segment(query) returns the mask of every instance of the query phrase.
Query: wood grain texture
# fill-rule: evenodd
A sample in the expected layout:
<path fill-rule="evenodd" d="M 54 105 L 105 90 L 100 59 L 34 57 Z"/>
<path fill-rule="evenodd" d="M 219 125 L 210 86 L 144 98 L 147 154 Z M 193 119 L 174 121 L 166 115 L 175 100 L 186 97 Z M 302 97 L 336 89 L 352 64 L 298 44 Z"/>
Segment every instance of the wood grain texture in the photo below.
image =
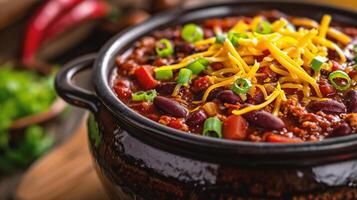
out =
<path fill-rule="evenodd" d="M 88 143 L 86 134 L 87 130 L 84 121 L 80 127 L 68 142 L 58 147 L 33 165 L 25 175 L 16 192 L 15 199 L 24 200 L 35 200 L 39 199 L 43 200 L 66 199 L 108 199 L 101 184 L 92 166 L 90 154 L 88 148 Z"/>

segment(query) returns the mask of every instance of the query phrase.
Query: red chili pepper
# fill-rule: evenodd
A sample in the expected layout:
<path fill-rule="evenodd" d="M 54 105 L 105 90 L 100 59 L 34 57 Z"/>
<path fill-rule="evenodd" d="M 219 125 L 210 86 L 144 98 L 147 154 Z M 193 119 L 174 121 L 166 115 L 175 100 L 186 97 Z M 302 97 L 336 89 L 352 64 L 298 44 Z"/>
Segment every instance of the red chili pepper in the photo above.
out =
<path fill-rule="evenodd" d="M 83 22 L 92 20 L 102 18 L 106 16 L 110 13 L 111 9 L 105 1 L 101 0 L 86 0 L 81 2 L 74 7 L 69 11 L 62 16 L 57 20 L 53 22 L 46 32 L 46 40 L 53 38 L 75 26 Z"/>
<path fill-rule="evenodd" d="M 146 66 L 142 66 L 135 70 L 135 74 L 134 72 L 136 78 L 139 82 L 143 89 L 147 90 L 155 88 L 158 83 L 157 82 L 153 77 L 152 75 Z"/>
<path fill-rule="evenodd" d="M 65 12 L 73 7 L 83 0 L 49 0 L 42 6 L 38 9 L 30 20 L 26 31 L 24 47 L 22 55 L 22 59 L 25 64 L 30 64 L 33 60 L 36 52 L 43 40 L 44 39 L 45 31 L 51 24 L 55 20 L 64 12 Z"/>

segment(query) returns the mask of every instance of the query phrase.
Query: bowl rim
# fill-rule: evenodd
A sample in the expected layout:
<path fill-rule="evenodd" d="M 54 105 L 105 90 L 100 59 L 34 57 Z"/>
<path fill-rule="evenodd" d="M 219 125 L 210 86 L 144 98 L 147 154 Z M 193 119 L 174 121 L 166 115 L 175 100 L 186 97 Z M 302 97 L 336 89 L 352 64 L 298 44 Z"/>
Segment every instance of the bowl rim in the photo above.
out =
<path fill-rule="evenodd" d="M 279 5 L 294 7 L 305 7 L 322 10 L 319 12 L 325 12 L 337 14 L 350 18 L 357 17 L 357 12 L 340 8 L 312 3 L 300 2 L 268 1 L 250 0 L 248 1 L 228 2 L 211 4 L 178 9 L 158 14 L 141 24 L 127 29 L 119 33 L 106 43 L 101 49 L 96 60 L 95 59 L 93 78 L 95 91 L 99 98 L 110 111 L 117 117 L 125 122 L 147 131 L 150 137 L 163 141 L 172 142 L 175 144 L 181 143 L 193 147 L 192 145 L 199 145 L 200 148 L 209 148 L 213 150 L 217 150 L 217 153 L 230 151 L 236 154 L 251 154 L 264 156 L 273 155 L 295 155 L 314 156 L 349 151 L 357 148 L 357 134 L 353 134 L 349 136 L 329 138 L 317 142 L 287 143 L 275 143 L 261 142 L 257 143 L 246 141 L 237 141 L 214 138 L 191 134 L 162 125 L 147 118 L 135 112 L 118 99 L 111 88 L 109 82 L 109 75 L 114 65 L 114 61 L 119 51 L 125 49 L 129 45 L 126 41 L 136 39 L 146 35 L 149 32 L 160 27 L 165 26 L 174 20 L 179 16 L 184 19 L 197 15 L 204 11 L 229 12 L 229 7 L 242 6 L 256 6 L 258 3 L 260 8 L 266 6 L 269 8 Z"/>

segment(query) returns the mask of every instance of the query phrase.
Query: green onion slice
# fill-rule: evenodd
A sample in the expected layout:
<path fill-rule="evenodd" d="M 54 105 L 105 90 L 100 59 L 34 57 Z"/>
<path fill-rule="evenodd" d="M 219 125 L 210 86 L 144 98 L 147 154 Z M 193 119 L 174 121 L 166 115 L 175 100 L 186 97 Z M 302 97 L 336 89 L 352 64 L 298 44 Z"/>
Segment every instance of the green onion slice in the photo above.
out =
<path fill-rule="evenodd" d="M 349 88 L 351 84 L 351 79 L 348 74 L 343 71 L 339 70 L 332 72 L 329 75 L 329 80 L 333 86 L 334 87 L 338 90 L 342 90 L 341 91 L 345 90 Z M 334 80 L 337 79 L 339 80 Z"/>
<path fill-rule="evenodd" d="M 173 54 L 174 52 L 173 46 L 172 46 L 171 42 L 167 39 L 162 39 L 158 41 L 155 46 L 157 47 L 155 49 L 157 54 L 161 57 L 167 57 Z"/>
<path fill-rule="evenodd" d="M 185 85 L 187 85 L 189 83 L 192 73 L 193 72 L 189 69 L 184 68 L 180 69 L 177 82 L 180 84 Z"/>
<path fill-rule="evenodd" d="M 272 27 L 271 23 L 265 20 L 261 22 L 257 25 L 257 26 L 255 30 L 255 32 L 262 34 L 270 34 L 272 31 Z"/>
<path fill-rule="evenodd" d="M 237 94 L 246 94 L 252 86 L 251 81 L 249 79 L 245 78 L 238 78 L 234 83 L 231 88 L 232 91 Z"/>
<path fill-rule="evenodd" d="M 146 92 L 142 91 L 137 92 L 133 93 L 132 93 L 131 97 L 132 95 L 132 100 L 135 101 L 141 101 L 145 100 L 145 98 Z"/>
<path fill-rule="evenodd" d="M 199 58 L 199 59 L 191 63 L 187 66 L 188 69 L 192 71 L 193 74 L 197 75 L 201 73 L 206 68 L 208 64 L 209 63 L 207 59 L 203 58 Z"/>
<path fill-rule="evenodd" d="M 153 100 L 157 95 L 157 94 L 156 90 L 151 90 L 144 92 L 145 91 L 140 91 L 132 94 L 132 101 L 153 101 Z"/>
<path fill-rule="evenodd" d="M 155 79 L 160 80 L 168 80 L 173 78 L 173 71 L 170 69 L 164 70 L 160 70 L 160 69 L 156 71 L 155 74 Z"/>
<path fill-rule="evenodd" d="M 148 101 L 153 101 L 154 99 L 157 95 L 157 93 L 155 89 L 154 90 L 150 90 L 146 92 L 145 96 L 145 100 Z"/>
<path fill-rule="evenodd" d="M 238 47 L 239 45 L 239 39 L 244 38 L 248 38 L 248 35 L 244 33 L 239 33 L 231 31 L 229 32 L 228 33 L 228 39 L 230 40 L 233 45 L 233 46 Z"/>
<path fill-rule="evenodd" d="M 225 43 L 224 42 L 226 38 L 224 35 L 216 35 L 216 39 L 215 42 L 219 44 Z"/>
<path fill-rule="evenodd" d="M 181 33 L 181 37 L 186 41 L 192 43 L 203 39 L 204 33 L 202 29 L 202 28 L 195 24 L 191 23 L 190 24 L 186 24 L 183 28 Z"/>
<path fill-rule="evenodd" d="M 310 64 L 310 66 L 313 70 L 317 72 L 321 70 L 323 63 L 324 63 L 328 60 L 326 58 L 319 56 L 315 56 L 317 57 L 313 58 Z"/>
<path fill-rule="evenodd" d="M 203 135 L 213 137 L 222 138 L 222 122 L 216 117 L 211 117 L 207 119 L 206 119 L 204 123 L 203 134 Z"/>

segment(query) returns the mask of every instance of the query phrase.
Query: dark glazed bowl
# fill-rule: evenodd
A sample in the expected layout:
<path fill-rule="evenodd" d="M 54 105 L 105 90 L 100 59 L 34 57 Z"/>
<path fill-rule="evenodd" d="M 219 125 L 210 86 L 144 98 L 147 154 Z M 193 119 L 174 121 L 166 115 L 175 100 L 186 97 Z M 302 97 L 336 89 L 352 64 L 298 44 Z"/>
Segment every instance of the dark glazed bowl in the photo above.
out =
<path fill-rule="evenodd" d="M 220 4 L 173 11 L 158 15 L 144 23 L 120 33 L 104 46 L 98 55 L 89 55 L 70 62 L 56 77 L 56 88 L 60 96 L 71 104 L 88 109 L 93 112 L 88 121 L 90 146 L 95 166 L 110 196 L 116 199 L 205 199 L 357 199 L 357 134 L 317 142 L 308 142 L 297 144 L 278 144 L 223 140 L 189 134 L 158 124 L 134 112 L 119 100 L 111 90 L 109 79 L 116 55 L 123 53 L 139 38 L 155 30 L 174 25 L 206 18 L 239 15 L 250 15 L 263 10 L 277 9 L 292 15 L 303 16 L 318 19 L 325 13 L 331 14 L 336 21 L 349 25 L 357 26 L 357 13 L 330 7 L 300 3 L 246 1 Z M 93 85 L 95 94 L 76 86 L 72 80 L 77 73 L 86 69 L 93 70 Z"/>

